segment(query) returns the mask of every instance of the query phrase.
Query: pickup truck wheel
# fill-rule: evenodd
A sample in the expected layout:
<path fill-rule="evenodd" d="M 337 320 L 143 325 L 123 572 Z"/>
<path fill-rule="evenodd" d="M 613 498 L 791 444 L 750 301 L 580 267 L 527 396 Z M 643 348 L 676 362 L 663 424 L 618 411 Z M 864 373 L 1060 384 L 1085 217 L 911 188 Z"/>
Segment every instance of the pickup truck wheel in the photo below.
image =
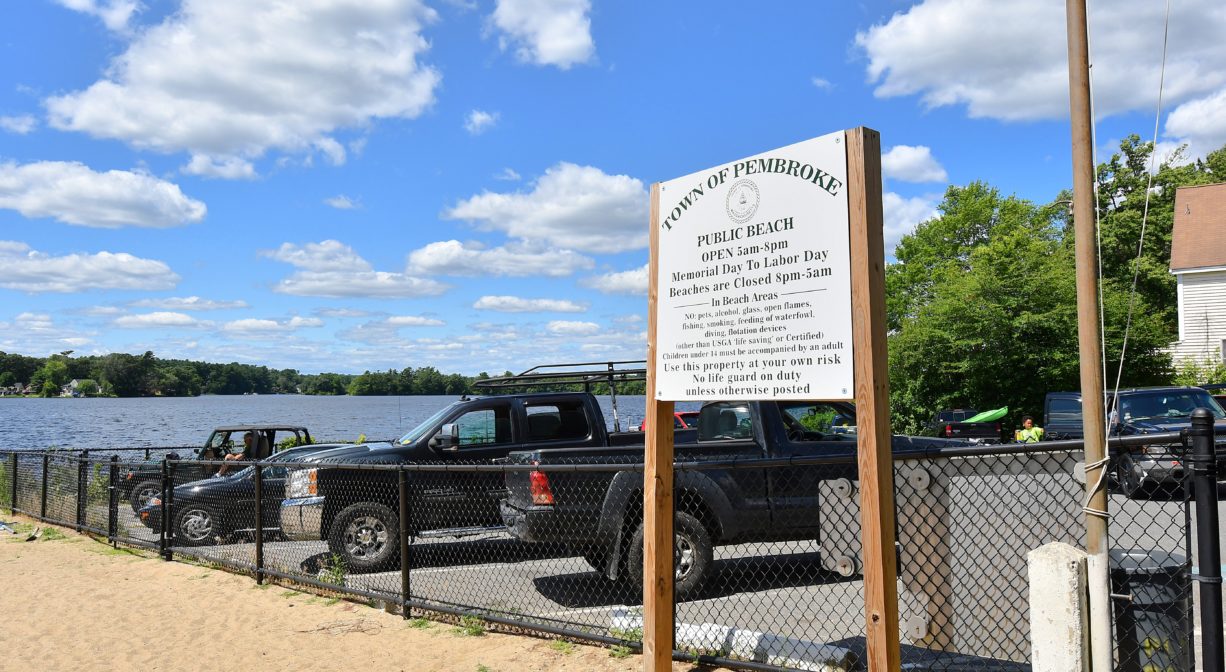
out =
<path fill-rule="evenodd" d="M 357 572 L 378 571 L 392 566 L 398 557 L 399 547 L 399 518 L 386 506 L 377 503 L 367 502 L 352 505 L 341 511 L 334 520 L 329 535 L 329 550 L 343 558 L 346 569 Z"/>
<path fill-rule="evenodd" d="M 713 562 L 713 547 L 710 534 L 698 519 L 684 512 L 676 512 L 674 520 L 674 565 L 675 569 L 674 590 L 678 600 L 688 599 L 699 592 Z M 643 578 L 643 550 L 644 528 L 641 524 L 633 535 L 627 559 L 627 574 L 637 587 L 641 589 Z"/>
<path fill-rule="evenodd" d="M 140 481 L 132 488 L 130 498 L 130 504 L 134 513 L 139 513 L 139 510 L 148 504 L 149 500 L 161 494 L 162 486 L 160 478 Z"/>
<path fill-rule="evenodd" d="M 584 559 L 595 571 L 603 575 L 606 571 L 608 566 L 609 554 L 607 550 L 603 549 L 588 549 L 581 554 Z"/>
<path fill-rule="evenodd" d="M 1152 484 L 1145 481 L 1140 468 L 1129 454 L 1124 454 L 1119 459 L 1117 476 L 1121 493 L 1131 499 L 1148 499 L 1153 493 Z"/>
<path fill-rule="evenodd" d="M 215 544 L 218 535 L 217 524 L 217 518 L 209 508 L 202 506 L 193 505 L 184 507 L 175 515 L 174 538 L 175 545 L 186 546 L 190 547 Z"/>

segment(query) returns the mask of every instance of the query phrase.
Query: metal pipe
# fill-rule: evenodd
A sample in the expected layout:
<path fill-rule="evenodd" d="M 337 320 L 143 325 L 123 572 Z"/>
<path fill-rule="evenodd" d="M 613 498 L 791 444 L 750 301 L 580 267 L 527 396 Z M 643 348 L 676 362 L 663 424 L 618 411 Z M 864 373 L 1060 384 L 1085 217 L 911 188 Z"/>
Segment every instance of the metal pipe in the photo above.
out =
<path fill-rule="evenodd" d="M 159 527 L 159 537 L 158 544 L 159 554 L 165 560 L 169 561 L 167 539 L 168 519 L 167 492 L 174 487 L 170 475 L 169 466 L 164 458 L 161 464 L 161 487 L 162 497 L 159 498 L 159 512 L 160 516 Z"/>
<path fill-rule="evenodd" d="M 47 509 L 48 485 L 49 469 L 49 454 L 44 453 L 42 457 L 41 497 L 40 512 L 40 518 L 46 519 Z"/>
<path fill-rule="evenodd" d="M 19 454 L 15 451 L 12 455 L 11 500 L 10 512 L 17 512 L 17 504 L 19 461 Z"/>
<path fill-rule="evenodd" d="M 399 469 L 398 474 L 399 516 L 399 539 L 401 583 L 401 597 L 402 617 L 407 620 L 412 616 L 409 604 L 411 597 L 409 544 L 408 539 L 409 528 L 408 519 L 409 512 L 408 499 L 407 472 Z"/>
<path fill-rule="evenodd" d="M 109 480 L 108 495 L 108 539 L 116 549 L 117 547 L 117 520 L 118 498 L 117 481 L 118 483 L 118 455 L 113 455 L 110 463 L 108 476 Z"/>
<path fill-rule="evenodd" d="M 176 526 L 169 520 L 174 514 L 175 471 L 177 464 L 171 460 L 166 460 L 169 482 L 169 487 L 164 489 L 162 495 L 164 515 L 163 519 L 167 532 L 167 540 L 165 554 L 167 560 L 173 560 L 173 547 L 176 536 Z"/>
<path fill-rule="evenodd" d="M 88 456 L 88 451 L 84 451 L 85 459 L 79 460 L 77 467 L 76 506 L 75 517 L 75 530 L 80 533 L 84 521 L 86 505 L 88 470 L 87 458 Z"/>
<path fill-rule="evenodd" d="M 263 473 L 264 467 L 258 463 L 253 466 L 254 485 L 255 533 L 254 543 L 255 547 L 255 574 L 257 585 L 263 585 L 264 581 L 263 567 L 264 563 L 263 530 Z"/>
<path fill-rule="evenodd" d="M 1223 672 L 1224 668 L 1221 558 L 1218 542 L 1219 534 L 1217 491 L 1217 467 L 1214 440 L 1214 416 L 1208 409 L 1198 408 L 1191 415 L 1191 428 L 1187 430 L 1192 442 L 1192 454 L 1189 463 L 1192 473 L 1192 480 L 1196 509 L 1198 582 L 1200 598 L 1203 671 L 1208 672 Z"/>

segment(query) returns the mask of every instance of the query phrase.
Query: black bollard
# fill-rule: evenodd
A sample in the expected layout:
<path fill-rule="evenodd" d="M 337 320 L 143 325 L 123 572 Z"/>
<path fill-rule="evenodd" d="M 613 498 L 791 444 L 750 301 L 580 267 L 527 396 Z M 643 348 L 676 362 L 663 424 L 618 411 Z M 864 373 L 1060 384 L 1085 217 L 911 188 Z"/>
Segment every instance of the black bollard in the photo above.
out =
<path fill-rule="evenodd" d="M 1218 543 L 1219 529 L 1216 474 L 1217 470 L 1214 431 L 1214 416 L 1208 409 L 1198 408 L 1192 414 L 1188 435 L 1191 439 L 1192 447 L 1190 463 L 1196 508 L 1198 575 L 1203 643 L 1202 661 L 1205 672 L 1224 672 L 1223 643 L 1222 592 L 1221 559 Z"/>

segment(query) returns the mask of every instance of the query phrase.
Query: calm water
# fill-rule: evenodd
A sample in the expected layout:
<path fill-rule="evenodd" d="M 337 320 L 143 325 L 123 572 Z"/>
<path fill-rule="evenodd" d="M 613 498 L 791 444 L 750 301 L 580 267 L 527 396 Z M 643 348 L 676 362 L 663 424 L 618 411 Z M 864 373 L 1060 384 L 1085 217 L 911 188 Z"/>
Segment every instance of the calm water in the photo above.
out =
<path fill-rule="evenodd" d="M 268 396 L 206 396 L 191 398 L 85 399 L 0 399 L 0 449 L 19 448 L 41 449 L 48 447 L 99 448 L 201 445 L 215 426 L 228 424 L 271 423 L 300 424 L 306 426 L 317 440 L 354 440 L 362 433 L 370 440 L 397 438 L 444 406 L 458 399 L 454 396 L 359 397 L 330 397 L 276 395 Z M 645 411 L 645 396 L 618 396 L 618 406 L 622 430 L 640 424 Z M 599 398 L 611 430 L 612 417 L 610 398 Z M 679 404 L 678 408 L 688 408 L 696 404 Z"/>

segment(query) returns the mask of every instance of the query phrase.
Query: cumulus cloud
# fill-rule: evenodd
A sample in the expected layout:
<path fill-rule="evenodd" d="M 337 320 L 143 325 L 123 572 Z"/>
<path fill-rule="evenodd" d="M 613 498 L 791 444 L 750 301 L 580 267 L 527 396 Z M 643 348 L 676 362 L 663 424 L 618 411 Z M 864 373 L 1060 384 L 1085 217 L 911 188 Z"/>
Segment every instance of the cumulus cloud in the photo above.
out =
<path fill-rule="evenodd" d="M 549 321 L 547 328 L 551 333 L 566 335 L 591 335 L 600 331 L 600 326 L 594 322 L 576 321 L 559 321 Z"/>
<path fill-rule="evenodd" d="M 344 195 L 338 195 L 324 200 L 324 203 L 336 209 L 347 210 L 357 209 L 361 206 L 357 201 Z"/>
<path fill-rule="evenodd" d="M 479 110 L 472 110 L 465 120 L 464 127 L 467 132 L 472 135 L 478 135 L 491 128 L 497 124 L 500 115 L 497 111 L 492 113 Z"/>
<path fill-rule="evenodd" d="M 0 129 L 14 134 L 23 135 L 31 132 L 37 127 L 37 121 L 32 115 L 21 115 L 19 116 L 0 116 Z"/>
<path fill-rule="evenodd" d="M 116 318 L 113 323 L 116 327 L 127 328 L 195 328 L 209 325 L 201 320 L 184 313 L 165 311 L 160 311 L 144 314 L 126 315 Z"/>
<path fill-rule="evenodd" d="M 292 3 L 251 3 L 244 0 L 185 0 L 180 10 L 141 32 L 106 68 L 106 76 L 85 89 L 45 100 L 51 126 L 163 152 L 190 151 L 195 167 L 242 165 L 232 162 L 257 158 L 270 149 L 292 152 L 319 151 L 336 164 L 344 161 L 344 147 L 331 135 L 342 128 L 361 128 L 380 118 L 415 118 L 432 104 L 441 75 L 419 61 L 430 45 L 421 32 L 437 15 L 420 0 L 297 0 Z"/>
<path fill-rule="evenodd" d="M 140 290 L 164 290 L 174 288 L 180 279 L 164 262 L 136 257 L 127 253 L 100 252 L 93 254 L 77 253 L 55 256 L 33 250 L 27 244 L 15 241 L 0 241 L 0 287 L 33 293 L 51 292 L 70 293 L 99 289 Z"/>
<path fill-rule="evenodd" d="M 107 28 L 113 31 L 122 32 L 127 30 L 130 19 L 140 8 L 138 0 L 54 0 L 59 4 L 70 9 L 97 17 L 101 20 Z"/>
<path fill-rule="evenodd" d="M 419 316 L 391 316 L 386 319 L 386 323 L 390 326 L 397 327 L 438 326 L 443 326 L 445 323 L 441 320 Z"/>
<path fill-rule="evenodd" d="M 922 197 L 905 198 L 895 193 L 888 192 L 883 194 L 884 245 L 887 256 L 892 256 L 895 248 L 903 236 L 912 232 L 919 223 L 937 216 L 936 200 Z"/>
<path fill-rule="evenodd" d="M 374 345 L 399 346 L 404 344 L 404 340 L 400 333 L 401 329 L 412 327 L 431 327 L 444 326 L 444 321 L 421 316 L 391 316 L 381 320 L 369 322 L 338 332 L 337 336 L 341 339 L 366 343 Z M 429 339 L 418 339 L 418 344 L 439 343 Z M 461 345 L 456 342 L 449 345 Z"/>
<path fill-rule="evenodd" d="M 190 296 L 186 297 L 172 297 L 143 299 L 131 302 L 129 306 L 141 308 L 152 308 L 175 311 L 204 311 L 247 308 L 248 304 L 243 300 L 227 301 L 220 301 L 205 299 L 198 296 Z"/>
<path fill-rule="evenodd" d="M 883 175 L 888 178 L 906 182 L 922 183 L 929 182 L 942 182 L 948 179 L 947 172 L 933 156 L 929 147 L 917 146 L 897 145 L 881 156 Z"/>
<path fill-rule="evenodd" d="M 346 308 L 322 308 L 316 310 L 315 313 L 325 317 L 348 318 L 356 318 L 367 317 L 371 315 L 370 311 Z"/>
<path fill-rule="evenodd" d="M 1068 80 L 1065 15 L 1063 2 L 1001 3 L 984 0 L 925 0 L 856 35 L 855 41 L 868 57 L 867 75 L 879 98 L 918 95 L 926 107 L 965 105 L 969 116 L 1013 120 L 1064 118 L 1068 113 Z M 1155 106 L 1162 52 L 1164 5 L 1143 0 L 1122 0 L 1092 5 L 1095 113 L 1107 115 L 1133 110 L 1151 110 Z M 1220 89 L 1226 82 L 1226 44 L 1219 36 L 1226 33 L 1226 12 L 1221 11 L 1219 0 L 1188 0 L 1172 11 L 1164 93 L 1165 101 L 1176 104 Z"/>
<path fill-rule="evenodd" d="M 597 168 L 562 162 L 549 169 L 534 183 L 531 191 L 508 193 L 485 192 L 463 201 L 443 213 L 444 218 L 472 222 L 483 228 L 503 231 L 513 237 L 531 241 L 543 241 L 559 247 L 591 252 L 611 253 L 646 247 L 648 243 L 648 196 L 642 181 L 625 175 L 609 175 Z"/>
<path fill-rule="evenodd" d="M 1226 87 L 1211 95 L 1184 103 L 1173 110 L 1167 118 L 1164 128 L 1165 134 L 1189 145 L 1188 153 L 1193 156 L 1202 156 L 1206 153 L 1221 148 L 1226 142 Z"/>
<path fill-rule="evenodd" d="M 585 312 L 588 307 L 568 300 L 544 299 L 529 299 L 512 296 L 497 296 L 487 295 L 479 298 L 473 305 L 474 309 L 511 313 L 550 312 L 565 312 L 572 313 Z"/>
<path fill-rule="evenodd" d="M 81 163 L 48 161 L 19 165 L 12 163 L 0 163 L 0 208 L 16 210 L 29 219 L 49 217 L 68 224 L 100 228 L 116 228 L 127 226 L 165 228 L 201 221 L 206 213 L 205 203 L 186 197 L 177 185 L 145 174 L 116 170 L 96 172 Z"/>
<path fill-rule="evenodd" d="M 200 154 L 193 154 L 188 164 L 181 167 L 181 173 L 206 177 L 235 180 L 244 179 L 253 179 L 257 177 L 254 165 L 249 161 L 235 156 L 216 157 Z"/>
<path fill-rule="evenodd" d="M 502 172 L 494 176 L 496 180 L 505 181 L 518 181 L 522 179 L 519 173 L 508 167 L 509 168 L 504 168 Z"/>
<path fill-rule="evenodd" d="M 44 356 L 48 353 L 68 348 L 75 349 L 92 343 L 93 332 L 86 332 L 74 327 L 63 327 L 56 325 L 50 314 L 25 311 L 15 316 L 11 322 L 0 321 L 0 351 Z"/>
<path fill-rule="evenodd" d="M 542 246 L 529 244 L 512 244 L 500 247 L 487 248 L 475 243 L 462 243 L 456 240 L 448 240 L 429 244 L 410 253 L 408 264 L 409 272 L 417 274 L 432 274 L 462 276 L 535 276 L 565 277 L 578 270 L 591 268 L 594 264 L 591 259 L 570 250 L 547 249 Z"/>
<path fill-rule="evenodd" d="M 291 243 L 284 243 L 277 250 L 263 251 L 262 255 L 293 265 L 300 270 L 276 284 L 273 289 L 279 293 L 303 296 L 338 297 L 369 297 L 400 298 L 434 296 L 444 293 L 449 287 L 445 284 L 399 272 L 377 271 L 350 247 L 333 239 L 299 246 Z"/>
<path fill-rule="evenodd" d="M 246 333 L 255 332 L 271 332 L 282 333 L 303 328 L 319 327 L 323 326 L 323 321 L 318 318 L 305 318 L 296 316 L 286 320 L 280 321 L 269 319 L 250 318 L 230 321 L 222 325 L 222 330 L 228 332 Z"/>
<path fill-rule="evenodd" d="M 609 273 L 582 279 L 579 284 L 607 294 L 647 295 L 649 282 L 648 273 L 648 264 L 644 264 L 642 267 L 626 271 Z"/>
<path fill-rule="evenodd" d="M 833 84 L 825 78 L 815 76 L 811 78 L 812 85 L 816 88 L 823 91 L 827 91 L 833 89 Z"/>
<path fill-rule="evenodd" d="M 521 61 L 538 65 L 552 65 L 564 70 L 576 64 L 588 62 L 595 54 L 595 45 L 590 33 L 590 0 L 498 0 L 494 13 L 490 16 L 490 25 L 500 33 L 499 42 L 502 49 L 513 48 Z"/>

